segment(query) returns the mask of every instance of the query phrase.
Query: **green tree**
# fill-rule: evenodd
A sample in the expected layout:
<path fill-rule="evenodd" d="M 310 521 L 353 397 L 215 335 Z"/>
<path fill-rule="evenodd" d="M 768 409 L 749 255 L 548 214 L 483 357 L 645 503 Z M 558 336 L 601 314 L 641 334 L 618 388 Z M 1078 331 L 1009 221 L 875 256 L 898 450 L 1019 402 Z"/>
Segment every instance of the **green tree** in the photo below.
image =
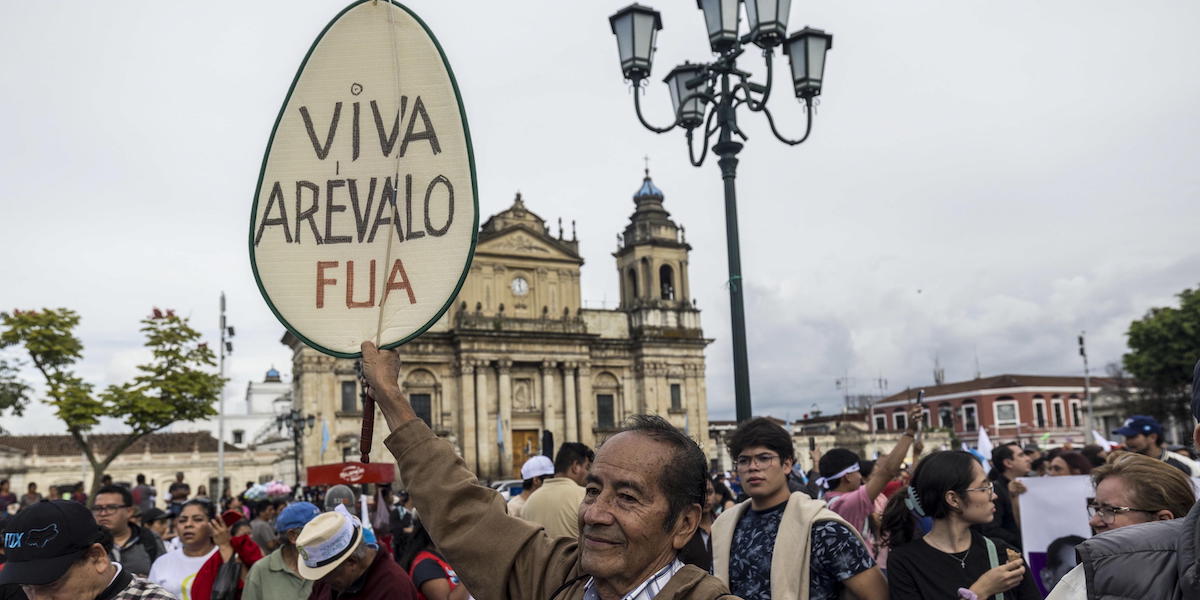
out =
<path fill-rule="evenodd" d="M 1131 406 L 1140 412 L 1163 420 L 1173 415 L 1187 423 L 1191 423 L 1190 398 L 1190 386 L 1194 366 L 1200 358 L 1200 289 L 1186 289 L 1178 294 L 1180 307 L 1153 307 L 1143 318 L 1132 322 L 1127 333 L 1129 352 L 1123 356 L 1123 365 L 1135 381 L 1140 393 L 1133 396 Z"/>
<path fill-rule="evenodd" d="M 44 381 L 46 398 L 93 469 L 92 491 L 98 488 L 101 476 L 119 455 L 140 439 L 177 421 L 192 421 L 214 415 L 213 403 L 219 396 L 224 379 L 206 369 L 215 365 L 214 354 L 187 321 L 170 311 L 153 310 L 152 314 L 141 321 L 145 344 L 152 354 L 150 361 L 137 367 L 138 373 L 132 380 L 97 393 L 93 385 L 76 375 L 74 367 L 82 358 L 83 344 L 74 332 L 80 320 L 78 314 L 68 308 L 0 313 L 0 348 L 22 347 Z M 103 417 L 119 418 L 130 430 L 102 456 L 88 441 L 88 434 Z M 5 379 L 4 370 L 0 368 L 0 410 L 9 402 L 17 413 L 30 397 L 30 389 L 13 374 L 9 365 L 9 379 Z"/>

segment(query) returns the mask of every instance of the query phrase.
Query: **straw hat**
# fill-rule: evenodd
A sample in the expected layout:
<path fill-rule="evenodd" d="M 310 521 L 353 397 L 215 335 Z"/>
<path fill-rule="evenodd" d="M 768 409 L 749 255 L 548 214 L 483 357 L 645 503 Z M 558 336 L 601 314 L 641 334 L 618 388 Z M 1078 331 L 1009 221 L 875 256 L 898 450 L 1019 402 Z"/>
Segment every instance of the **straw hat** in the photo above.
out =
<path fill-rule="evenodd" d="M 300 556 L 298 563 L 299 574 L 306 579 L 316 581 L 325 576 L 348 558 L 361 542 L 363 533 L 361 527 L 352 519 L 337 512 L 327 512 L 319 515 L 305 525 L 296 542 Z"/>

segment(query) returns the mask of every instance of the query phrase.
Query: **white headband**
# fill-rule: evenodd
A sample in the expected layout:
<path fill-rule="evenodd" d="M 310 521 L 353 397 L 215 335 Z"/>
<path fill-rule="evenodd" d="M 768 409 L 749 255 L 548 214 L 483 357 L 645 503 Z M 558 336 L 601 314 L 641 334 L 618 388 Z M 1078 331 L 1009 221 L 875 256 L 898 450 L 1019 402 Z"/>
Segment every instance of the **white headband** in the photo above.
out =
<path fill-rule="evenodd" d="M 837 480 L 851 473 L 860 471 L 860 464 L 857 462 L 846 468 L 834 475 L 828 478 L 824 477 L 818 478 L 815 483 L 820 486 L 826 489 L 829 489 L 828 481 Z"/>
<path fill-rule="evenodd" d="M 356 527 L 351 518 L 344 518 L 342 527 L 338 532 L 323 542 L 304 547 L 304 564 L 310 568 L 319 568 L 343 556 L 352 549 L 351 544 L 355 535 Z"/>

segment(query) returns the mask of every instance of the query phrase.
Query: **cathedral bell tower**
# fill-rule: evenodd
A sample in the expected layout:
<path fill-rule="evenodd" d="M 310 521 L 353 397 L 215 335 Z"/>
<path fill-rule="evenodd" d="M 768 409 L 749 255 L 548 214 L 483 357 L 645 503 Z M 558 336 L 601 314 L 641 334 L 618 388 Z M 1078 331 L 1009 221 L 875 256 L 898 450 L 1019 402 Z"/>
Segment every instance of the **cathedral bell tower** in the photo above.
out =
<path fill-rule="evenodd" d="M 642 184 L 633 197 L 636 207 L 623 234 L 619 236 L 618 250 L 614 254 L 619 274 L 621 295 L 620 310 L 630 313 L 632 326 L 696 330 L 700 328 L 698 312 L 693 305 L 689 289 L 688 266 L 690 247 L 686 242 L 685 229 L 675 223 L 663 206 L 664 193 L 652 182 L 647 168 Z"/>

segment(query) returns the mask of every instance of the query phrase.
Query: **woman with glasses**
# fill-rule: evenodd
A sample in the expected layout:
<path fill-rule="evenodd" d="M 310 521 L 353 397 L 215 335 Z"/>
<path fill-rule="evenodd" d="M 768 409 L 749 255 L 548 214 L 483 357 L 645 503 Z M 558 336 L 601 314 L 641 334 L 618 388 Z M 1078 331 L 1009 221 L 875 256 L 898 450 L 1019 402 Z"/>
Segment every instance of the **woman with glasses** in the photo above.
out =
<path fill-rule="evenodd" d="M 1040 599 L 1041 595 L 1018 553 L 1004 542 L 989 539 L 972 530 L 971 525 L 989 523 L 995 512 L 993 484 L 978 461 L 969 453 L 961 451 L 944 451 L 932 453 L 917 464 L 909 486 L 892 497 L 884 513 L 882 525 L 883 541 L 891 549 L 888 573 L 890 593 L 892 600 L 961 598 L 967 600 L 983 600 L 1003 594 L 1004 600 Z"/>
<path fill-rule="evenodd" d="M 1185 517 L 1195 504 L 1195 492 L 1191 480 L 1180 470 L 1166 462 L 1135 453 L 1117 452 L 1110 455 L 1106 463 L 1091 472 L 1096 495 L 1088 504 L 1089 524 L 1095 534 L 1156 521 L 1168 521 Z M 1079 565 L 1065 575 L 1053 589 L 1049 598 L 1056 600 L 1087 598 L 1084 566 Z M 1106 575 L 1109 570 L 1102 566 L 1092 570 L 1098 575 Z M 1083 549 L 1086 544 L 1079 546 L 1081 555 L 1087 561 L 1088 551 Z"/>

